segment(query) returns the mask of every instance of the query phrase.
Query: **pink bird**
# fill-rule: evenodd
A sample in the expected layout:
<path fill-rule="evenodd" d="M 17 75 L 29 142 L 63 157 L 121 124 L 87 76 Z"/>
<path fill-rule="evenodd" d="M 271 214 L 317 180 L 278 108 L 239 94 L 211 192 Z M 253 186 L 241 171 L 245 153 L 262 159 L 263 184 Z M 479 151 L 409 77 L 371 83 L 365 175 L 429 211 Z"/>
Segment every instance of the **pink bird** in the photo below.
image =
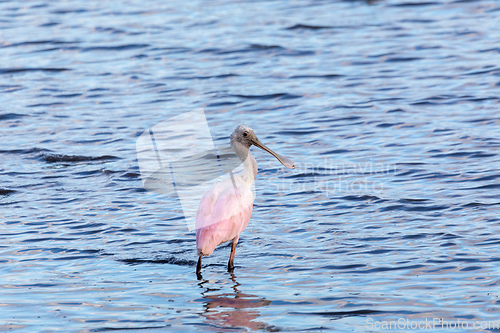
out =
<path fill-rule="evenodd" d="M 243 164 L 243 170 L 237 173 L 230 173 L 230 177 L 215 185 L 205 193 L 200 202 L 196 218 L 196 235 L 198 259 L 196 273 L 200 276 L 202 257 L 211 255 L 216 247 L 221 244 L 232 240 L 232 247 L 228 265 L 228 271 L 232 272 L 234 268 L 234 259 L 236 247 L 241 233 L 247 226 L 252 213 L 253 203 L 253 194 L 251 189 L 258 171 L 256 160 L 250 152 L 250 147 L 254 145 L 266 151 L 275 157 L 287 168 L 294 169 L 295 165 L 293 161 L 281 155 L 277 154 L 260 142 L 251 128 L 240 124 L 229 137 L 231 146 Z"/>

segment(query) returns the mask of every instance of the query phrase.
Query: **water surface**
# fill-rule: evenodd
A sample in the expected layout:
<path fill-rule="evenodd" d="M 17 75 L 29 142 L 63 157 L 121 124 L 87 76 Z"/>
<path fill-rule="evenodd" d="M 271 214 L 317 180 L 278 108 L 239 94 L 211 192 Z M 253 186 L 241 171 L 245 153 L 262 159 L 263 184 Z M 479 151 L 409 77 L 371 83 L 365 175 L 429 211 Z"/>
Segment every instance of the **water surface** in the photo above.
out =
<path fill-rule="evenodd" d="M 316 1 L 228 2 L 128 1 L 124 3 L 73 0 L 62 2 L 0 2 L 0 134 L 0 242 L 1 330 L 24 332 L 65 330 L 76 332 L 147 329 L 182 331 L 378 331 L 367 326 L 368 321 L 437 319 L 474 321 L 499 319 L 500 172 L 499 105 L 500 69 L 500 4 L 495 1 Z M 253 216 L 238 245 L 234 275 L 225 271 L 230 248 L 222 245 L 204 263 L 202 281 L 195 278 L 195 236 L 185 225 L 177 197 L 143 190 L 134 148 L 139 134 L 170 117 L 203 107 L 216 145 L 227 143 L 230 132 L 242 122 L 252 127 L 263 142 L 298 163 L 295 171 L 285 170 L 274 158 L 260 151 L 254 151 L 259 167 Z"/>

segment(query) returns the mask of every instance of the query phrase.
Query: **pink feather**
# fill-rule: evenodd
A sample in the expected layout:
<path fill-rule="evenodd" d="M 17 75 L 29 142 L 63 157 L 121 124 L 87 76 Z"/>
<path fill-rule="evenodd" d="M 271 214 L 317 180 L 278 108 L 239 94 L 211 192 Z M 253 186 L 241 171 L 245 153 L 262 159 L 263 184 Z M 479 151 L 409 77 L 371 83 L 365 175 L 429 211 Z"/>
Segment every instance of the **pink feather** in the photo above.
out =
<path fill-rule="evenodd" d="M 247 226 L 251 216 L 253 207 L 253 194 L 248 188 L 235 189 L 231 186 L 221 189 L 222 186 L 217 186 L 205 194 L 200 203 L 196 220 L 197 235 L 196 235 L 198 255 L 208 256 L 212 254 L 215 248 L 219 245 L 238 237 Z M 224 183 L 231 185 L 231 183 Z"/>

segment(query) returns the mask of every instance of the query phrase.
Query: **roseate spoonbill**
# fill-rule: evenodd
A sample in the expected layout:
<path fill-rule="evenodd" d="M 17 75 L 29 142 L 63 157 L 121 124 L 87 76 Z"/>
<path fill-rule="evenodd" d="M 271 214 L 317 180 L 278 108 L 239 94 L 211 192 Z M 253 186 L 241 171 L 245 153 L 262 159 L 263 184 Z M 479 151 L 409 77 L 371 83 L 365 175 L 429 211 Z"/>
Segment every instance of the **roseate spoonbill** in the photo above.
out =
<path fill-rule="evenodd" d="M 228 265 L 228 271 L 232 272 L 234 268 L 234 259 L 236 247 L 241 233 L 247 226 L 251 216 L 254 198 L 251 189 L 258 171 L 256 160 L 250 152 L 250 147 L 253 145 L 271 154 L 287 168 L 294 169 L 295 165 L 293 161 L 276 153 L 267 147 L 257 138 L 252 129 L 244 125 L 239 125 L 230 136 L 230 145 L 243 164 L 243 171 L 234 174 L 231 172 L 229 178 L 213 186 L 205 193 L 200 202 L 196 218 L 196 236 L 198 259 L 196 273 L 200 276 L 202 257 L 211 255 L 216 247 L 221 244 L 232 240 L 232 247 Z"/>

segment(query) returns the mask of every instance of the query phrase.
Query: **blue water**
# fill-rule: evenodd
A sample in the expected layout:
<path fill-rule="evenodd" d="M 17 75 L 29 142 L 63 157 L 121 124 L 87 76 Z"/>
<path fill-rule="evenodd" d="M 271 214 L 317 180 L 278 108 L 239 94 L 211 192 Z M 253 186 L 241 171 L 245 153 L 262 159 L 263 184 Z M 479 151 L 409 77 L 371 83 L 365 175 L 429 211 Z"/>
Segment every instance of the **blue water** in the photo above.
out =
<path fill-rule="evenodd" d="M 23 332 L 137 330 L 204 331 L 380 331 L 369 323 L 402 319 L 416 322 L 437 319 L 472 322 L 499 320 L 500 310 L 500 115 L 500 5 L 499 1 L 304 1 L 93 1 L 71 0 L 62 2 L 0 1 L 0 289 L 0 330 Z M 187 230 L 177 196 L 143 190 L 135 149 L 137 137 L 147 129 L 174 116 L 203 107 L 216 145 L 227 143 L 230 132 L 242 122 L 252 127 L 262 142 L 296 162 L 296 170 L 284 169 L 274 158 L 253 148 L 259 167 L 253 216 L 237 247 L 234 275 L 225 271 L 231 247 L 221 245 L 211 257 L 205 258 L 201 281 L 195 275 L 196 254 L 194 233 Z M 500 331 L 470 328 L 461 331 Z M 448 331 L 438 326 L 431 331 Z"/>

